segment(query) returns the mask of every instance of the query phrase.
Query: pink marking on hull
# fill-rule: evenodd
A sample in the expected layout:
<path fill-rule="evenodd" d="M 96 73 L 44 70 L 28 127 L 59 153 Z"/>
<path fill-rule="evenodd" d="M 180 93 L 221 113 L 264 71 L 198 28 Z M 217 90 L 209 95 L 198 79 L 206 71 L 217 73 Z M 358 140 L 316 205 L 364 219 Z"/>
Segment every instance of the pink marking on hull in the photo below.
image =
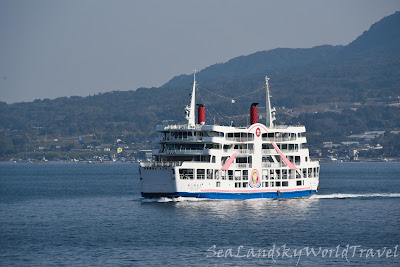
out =
<path fill-rule="evenodd" d="M 235 158 L 237 155 L 237 153 L 234 153 L 229 159 L 223 166 L 221 169 L 222 170 L 228 170 L 230 166 L 233 162 Z"/>
<path fill-rule="evenodd" d="M 296 169 L 295 165 L 288 160 L 283 154 L 278 147 L 274 142 L 271 142 L 271 143 L 277 152 L 281 157 L 285 163 L 290 169 L 295 170 L 296 170 Z"/>

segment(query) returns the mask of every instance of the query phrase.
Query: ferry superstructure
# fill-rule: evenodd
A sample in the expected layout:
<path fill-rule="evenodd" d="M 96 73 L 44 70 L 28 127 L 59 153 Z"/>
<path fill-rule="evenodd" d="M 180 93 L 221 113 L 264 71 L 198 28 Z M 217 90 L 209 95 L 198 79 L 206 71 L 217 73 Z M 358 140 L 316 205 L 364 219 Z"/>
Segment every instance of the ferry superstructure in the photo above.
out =
<path fill-rule="evenodd" d="M 157 126 L 157 130 L 161 135 L 160 148 L 153 150 L 153 162 L 142 162 L 139 167 L 141 188 L 141 196 L 150 198 L 165 197 L 190 197 L 220 199 L 281 198 L 309 197 L 318 190 L 320 169 L 318 161 L 312 161 L 309 156 L 309 151 L 306 146 L 307 141 L 304 135 L 306 130 L 304 126 L 294 126 L 274 125 L 274 119 L 275 109 L 271 107 L 270 99 L 269 78 L 265 77 L 266 99 L 266 124 L 258 123 L 258 103 L 252 103 L 250 109 L 250 125 L 246 127 L 240 127 L 213 125 L 205 125 L 205 106 L 198 104 L 198 119 L 196 124 L 195 115 L 196 109 L 195 105 L 196 81 L 194 74 L 194 79 L 190 105 L 185 108 L 187 124 L 162 126 Z"/>

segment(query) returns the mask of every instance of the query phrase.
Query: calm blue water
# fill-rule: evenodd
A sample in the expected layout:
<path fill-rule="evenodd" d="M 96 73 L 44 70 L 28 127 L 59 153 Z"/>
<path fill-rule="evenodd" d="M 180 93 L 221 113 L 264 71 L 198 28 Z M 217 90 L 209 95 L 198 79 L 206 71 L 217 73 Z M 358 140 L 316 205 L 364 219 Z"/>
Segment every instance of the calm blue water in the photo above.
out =
<path fill-rule="evenodd" d="M 214 266 L 251 266 L 257 264 L 283 266 L 372 266 L 380 265 L 400 266 L 400 248 L 395 249 L 400 243 L 400 163 L 343 163 L 321 164 L 320 190 L 317 196 L 310 199 L 268 200 L 227 200 L 169 199 L 143 200 L 140 196 L 138 164 L 83 164 L 54 163 L 50 164 L 0 164 L 0 266 L 165 266 L 209 265 Z M 306 255 L 307 248 L 317 253 L 321 247 L 319 255 Z M 293 256 L 293 249 L 303 252 L 301 256 Z M 360 253 L 361 249 L 370 250 L 375 256 L 366 252 Z M 346 245 L 357 246 L 346 251 Z M 282 255 L 284 248 L 291 249 Z"/>

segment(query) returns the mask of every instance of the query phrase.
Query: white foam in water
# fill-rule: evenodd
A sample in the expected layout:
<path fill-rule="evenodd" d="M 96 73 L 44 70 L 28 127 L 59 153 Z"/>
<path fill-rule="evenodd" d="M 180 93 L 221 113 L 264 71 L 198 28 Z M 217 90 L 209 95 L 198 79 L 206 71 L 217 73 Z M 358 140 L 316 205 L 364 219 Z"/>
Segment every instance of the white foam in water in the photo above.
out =
<path fill-rule="evenodd" d="M 340 199 L 351 198 L 366 198 L 381 197 L 398 198 L 400 197 L 400 193 L 378 193 L 358 194 L 344 194 L 338 193 L 336 194 L 320 195 L 316 194 L 310 197 L 310 199 L 332 199 L 336 198 Z"/>
<path fill-rule="evenodd" d="M 210 200 L 211 199 L 204 198 L 186 197 L 181 197 L 171 198 L 165 197 L 161 197 L 159 198 L 151 198 L 147 199 L 145 198 L 141 199 L 141 202 L 146 203 L 156 202 L 158 203 L 177 202 L 181 202 L 185 201 L 189 202 L 204 201 Z"/>
<path fill-rule="evenodd" d="M 396 198 L 400 198 L 400 193 L 379 193 L 357 194 L 347 194 L 338 193 L 334 194 L 321 195 L 317 194 L 312 195 L 309 199 L 336 199 L 357 198 L 372 198 L 377 197 Z M 144 203 L 157 203 L 180 202 L 190 202 L 207 201 L 211 201 L 220 200 L 220 199 L 197 198 L 195 197 L 177 197 L 173 198 L 165 197 L 158 198 L 139 198 L 138 200 Z M 248 201 L 261 200 L 259 199 L 246 199 Z M 274 199 L 261 199 L 269 201 Z"/>

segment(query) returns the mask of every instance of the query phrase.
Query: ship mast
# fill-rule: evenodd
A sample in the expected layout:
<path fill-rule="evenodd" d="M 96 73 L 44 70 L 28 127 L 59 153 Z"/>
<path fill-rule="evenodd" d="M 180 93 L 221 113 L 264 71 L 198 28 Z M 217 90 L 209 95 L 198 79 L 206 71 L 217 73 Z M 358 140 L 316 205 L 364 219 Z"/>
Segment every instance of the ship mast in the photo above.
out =
<path fill-rule="evenodd" d="M 265 79 L 266 85 L 266 126 L 269 128 L 273 128 L 274 126 L 273 122 L 275 119 L 275 117 L 273 113 L 275 112 L 275 108 L 271 108 L 270 97 L 269 83 L 268 82 L 269 79 L 266 75 Z"/>
<path fill-rule="evenodd" d="M 196 81 L 196 77 L 195 75 L 196 71 L 194 71 L 194 76 L 193 87 L 191 97 L 191 101 L 190 106 L 186 106 L 185 108 L 186 118 L 188 121 L 188 128 L 194 128 L 195 126 L 195 97 Z"/>

